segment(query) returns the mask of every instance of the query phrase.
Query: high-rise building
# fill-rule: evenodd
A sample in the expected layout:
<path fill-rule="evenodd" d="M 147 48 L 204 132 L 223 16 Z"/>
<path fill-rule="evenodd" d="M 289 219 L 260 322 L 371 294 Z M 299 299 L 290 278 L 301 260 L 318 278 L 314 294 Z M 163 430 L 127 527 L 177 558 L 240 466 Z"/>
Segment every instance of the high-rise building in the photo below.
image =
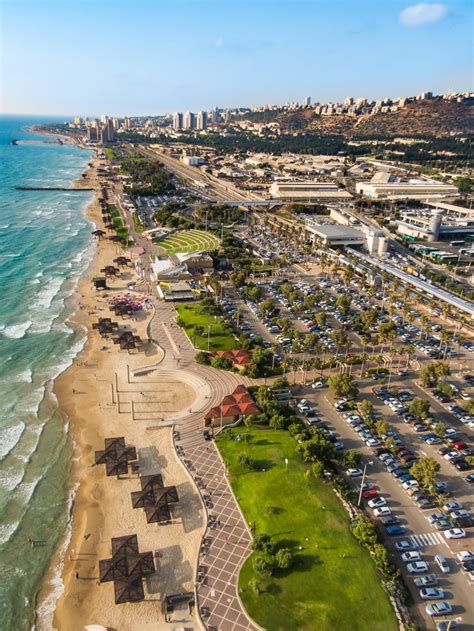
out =
<path fill-rule="evenodd" d="M 107 131 L 107 142 L 114 142 L 115 140 L 115 132 L 113 120 L 112 118 L 107 118 L 105 125 L 105 127 Z"/>
<path fill-rule="evenodd" d="M 96 126 L 91 125 L 87 127 L 87 140 L 90 142 L 97 142 L 98 140 L 98 130 Z"/>
<path fill-rule="evenodd" d="M 196 129 L 201 130 L 206 130 L 208 125 L 208 117 L 207 112 L 203 111 L 201 111 L 197 114 L 196 119 Z"/>
<path fill-rule="evenodd" d="M 132 126 L 132 121 L 129 117 L 125 117 L 124 122 L 124 128 L 127 129 L 131 129 L 133 125 Z"/>
<path fill-rule="evenodd" d="M 311 98 L 310 96 L 306 96 L 304 100 L 304 105 L 305 107 L 309 107 L 311 104 Z"/>
<path fill-rule="evenodd" d="M 195 127 L 195 117 L 194 113 L 190 112 L 186 112 L 183 117 L 183 129 L 194 129 Z"/>
<path fill-rule="evenodd" d="M 172 123 L 173 129 L 178 130 L 182 129 L 183 127 L 183 115 L 181 112 L 177 112 L 173 114 L 173 119 Z"/>
<path fill-rule="evenodd" d="M 81 126 L 82 124 L 82 118 L 79 116 L 75 116 L 74 119 L 74 124 L 78 126 Z"/>
<path fill-rule="evenodd" d="M 115 117 L 114 119 L 113 117 L 113 126 L 115 130 L 119 129 L 121 126 L 121 121 L 120 119 Z"/>

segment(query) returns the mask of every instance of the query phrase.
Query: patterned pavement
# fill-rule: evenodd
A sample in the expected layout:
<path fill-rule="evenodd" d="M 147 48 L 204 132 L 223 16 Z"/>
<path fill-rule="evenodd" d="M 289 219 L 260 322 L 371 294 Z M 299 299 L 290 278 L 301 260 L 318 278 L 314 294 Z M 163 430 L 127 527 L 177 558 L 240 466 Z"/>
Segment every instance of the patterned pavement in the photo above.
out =
<path fill-rule="evenodd" d="M 209 631 L 258 631 L 259 627 L 248 617 L 238 597 L 238 578 L 240 567 L 250 553 L 252 538 L 227 481 L 225 467 L 213 442 L 205 441 L 203 435 L 203 417 L 206 410 L 217 404 L 239 384 L 247 385 L 253 381 L 231 373 L 196 364 L 194 358 L 196 352 L 185 333 L 175 322 L 177 313 L 173 305 L 155 301 L 155 315 L 149 326 L 149 337 L 164 350 L 164 358 L 156 367 L 157 372 L 176 372 L 176 377 L 193 384 L 198 391 L 198 403 L 190 413 L 173 418 L 176 452 L 194 480 L 203 500 L 208 516 L 208 526 L 201 545 L 198 570 L 196 581 L 197 603 L 202 622 Z"/>

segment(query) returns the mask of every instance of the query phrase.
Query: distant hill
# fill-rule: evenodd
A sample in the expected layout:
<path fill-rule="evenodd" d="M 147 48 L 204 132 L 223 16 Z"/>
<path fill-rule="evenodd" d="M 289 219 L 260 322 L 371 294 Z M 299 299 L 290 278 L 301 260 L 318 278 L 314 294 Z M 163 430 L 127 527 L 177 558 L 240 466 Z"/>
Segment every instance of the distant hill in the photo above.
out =
<path fill-rule="evenodd" d="M 312 109 L 299 110 L 295 112 L 278 111 L 253 113 L 244 117 L 255 122 L 266 122 L 275 121 L 279 123 L 283 133 L 293 133 L 297 132 L 324 135 L 342 135 L 348 138 L 381 136 L 386 137 L 423 135 L 432 136 L 444 136 L 448 134 L 474 134 L 474 103 L 460 103 L 435 99 L 411 102 L 396 112 L 377 114 L 357 117 L 349 115 L 326 116 L 316 115 Z"/>

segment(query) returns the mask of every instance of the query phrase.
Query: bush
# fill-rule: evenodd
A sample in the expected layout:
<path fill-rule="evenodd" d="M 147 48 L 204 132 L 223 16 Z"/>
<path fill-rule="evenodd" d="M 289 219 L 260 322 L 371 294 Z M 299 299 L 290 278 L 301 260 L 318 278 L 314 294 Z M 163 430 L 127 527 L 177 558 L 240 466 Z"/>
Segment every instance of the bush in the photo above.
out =
<path fill-rule="evenodd" d="M 285 569 L 289 568 L 292 562 L 293 558 L 292 551 L 288 548 L 282 548 L 277 551 L 275 556 L 275 560 L 278 568 Z"/>
<path fill-rule="evenodd" d="M 275 545 L 270 535 L 263 533 L 255 536 L 252 542 L 252 549 L 258 551 L 265 552 L 266 554 L 273 555 Z"/>
<path fill-rule="evenodd" d="M 203 365 L 209 365 L 210 363 L 210 358 L 208 354 L 204 352 L 201 351 L 196 354 L 195 359 L 196 362 Z"/>
<path fill-rule="evenodd" d="M 252 471 L 257 469 L 257 465 L 255 461 L 246 454 L 240 454 L 238 458 L 238 461 L 241 466 L 245 469 Z"/>
<path fill-rule="evenodd" d="M 253 567 L 255 571 L 259 574 L 264 575 L 270 575 L 275 566 L 275 559 L 271 555 L 265 554 L 267 555 L 260 555 L 255 558 L 253 562 Z"/>
<path fill-rule="evenodd" d="M 324 465 L 322 462 L 318 461 L 312 464 L 312 472 L 315 478 L 320 479 L 324 478 L 325 469 Z"/>

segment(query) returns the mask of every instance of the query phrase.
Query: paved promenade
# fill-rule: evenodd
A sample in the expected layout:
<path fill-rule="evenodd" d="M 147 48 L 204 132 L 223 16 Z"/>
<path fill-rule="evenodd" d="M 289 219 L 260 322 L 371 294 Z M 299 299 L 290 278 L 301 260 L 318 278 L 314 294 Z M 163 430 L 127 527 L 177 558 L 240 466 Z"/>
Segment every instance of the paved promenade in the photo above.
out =
<path fill-rule="evenodd" d="M 254 381 L 236 374 L 199 365 L 194 362 L 196 352 L 185 333 L 175 322 L 177 314 L 174 306 L 155 301 L 156 314 L 150 324 L 148 336 L 164 350 L 164 358 L 156 367 L 157 373 L 165 373 L 193 386 L 198 393 L 197 398 L 189 412 L 168 420 L 173 422 L 175 427 L 174 435 L 177 453 L 187 468 L 201 494 L 208 516 L 208 528 L 201 546 L 197 582 L 198 606 L 201 618 L 207 629 L 215 631 L 256 631 L 260 629 L 248 617 L 238 598 L 238 575 L 241 566 L 251 551 L 251 536 L 228 483 L 224 465 L 213 442 L 205 441 L 203 435 L 203 418 L 206 411 L 217 404 L 239 384 L 248 385 Z"/>

